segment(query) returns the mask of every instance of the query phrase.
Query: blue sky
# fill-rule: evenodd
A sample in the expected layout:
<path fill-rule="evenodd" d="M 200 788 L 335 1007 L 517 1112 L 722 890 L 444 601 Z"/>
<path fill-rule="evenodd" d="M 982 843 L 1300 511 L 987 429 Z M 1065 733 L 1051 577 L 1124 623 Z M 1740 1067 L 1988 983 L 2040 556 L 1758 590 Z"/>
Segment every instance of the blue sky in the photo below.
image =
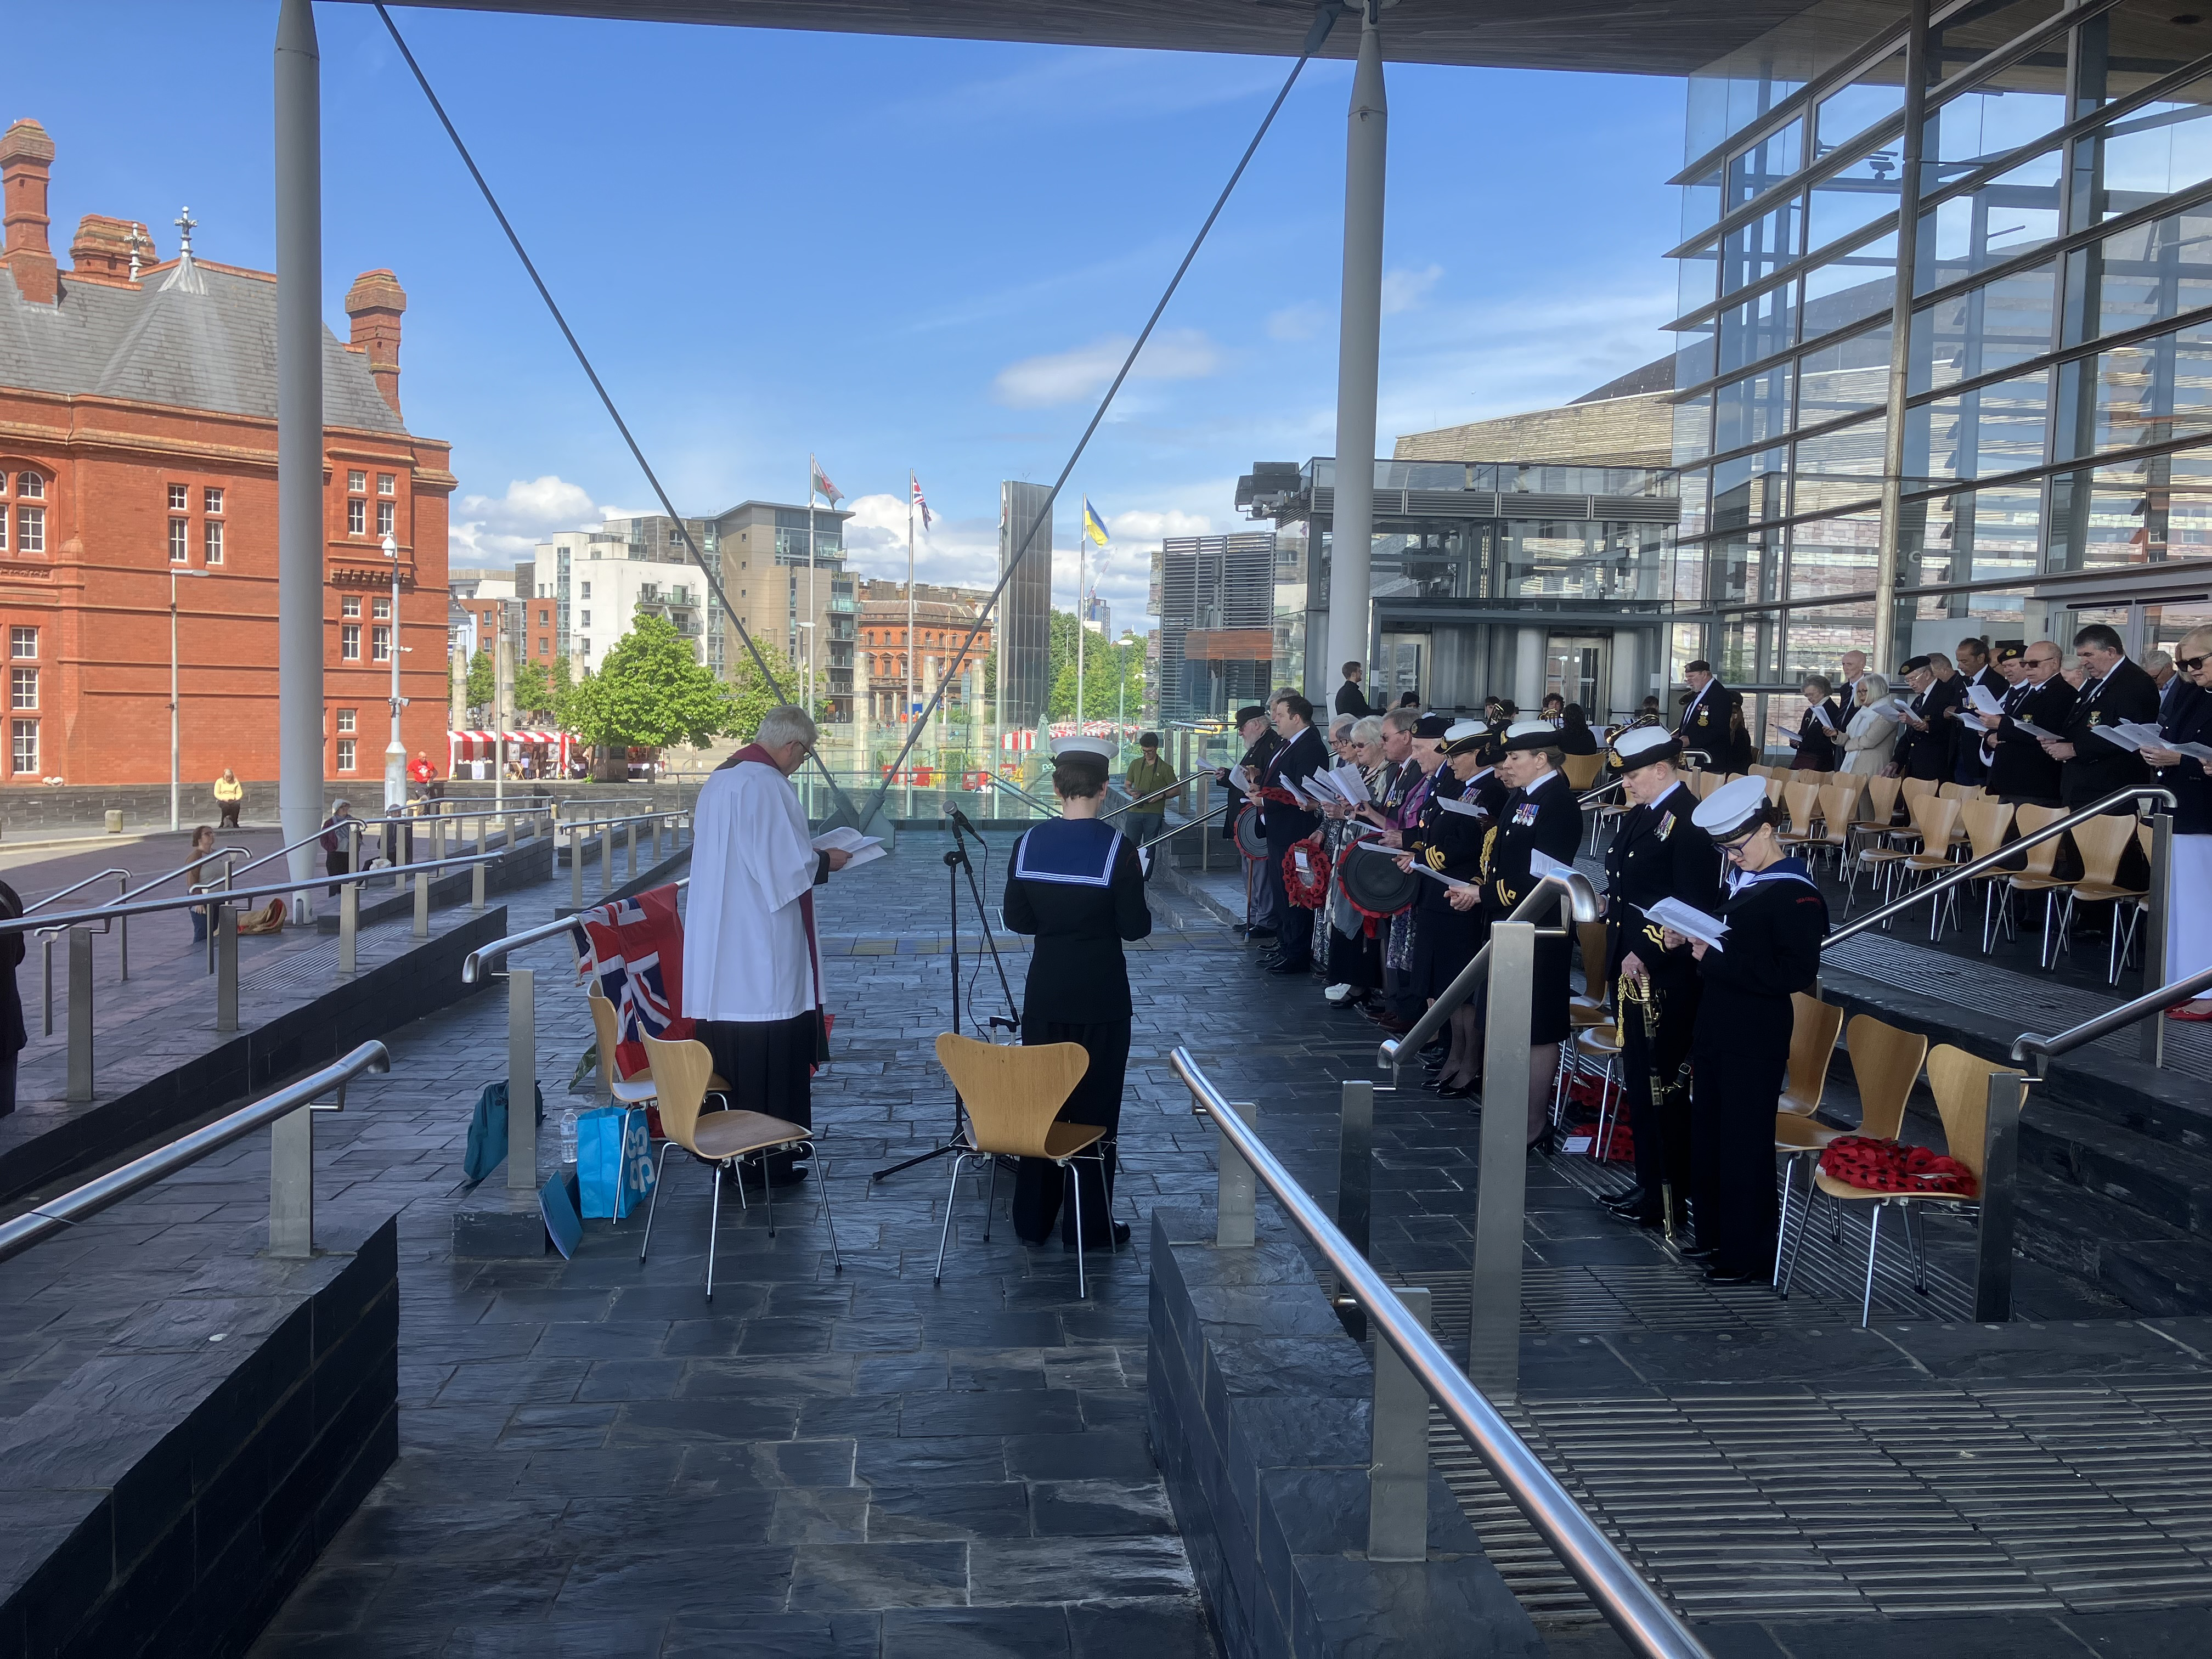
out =
<path fill-rule="evenodd" d="M 399 10 L 394 14 L 682 511 L 714 511 L 747 497 L 799 500 L 810 449 L 854 501 L 853 562 L 874 574 L 903 574 L 905 473 L 916 471 L 939 520 L 919 561 L 924 578 L 983 582 L 993 574 L 998 481 L 1052 478 L 1287 68 L 1286 61 Z M 1660 252 L 1674 237 L 1683 88 L 1679 80 L 1392 66 L 1381 447 L 1399 433 L 1562 402 L 1661 353 L 1674 279 Z M 506 562 L 542 533 L 654 504 L 369 7 L 318 7 L 324 65 L 326 317 L 343 336 L 343 293 L 358 270 L 388 265 L 408 290 L 401 393 L 410 427 L 454 443 L 454 564 Z M 1075 495 L 1090 494 L 1117 538 L 1100 586 L 1120 628 L 1142 619 L 1149 550 L 1164 534 L 1234 529 L 1233 482 L 1255 459 L 1298 460 L 1332 449 L 1343 143 L 1349 64 L 1310 65 L 1070 485 L 1056 533 L 1059 599 L 1073 602 Z M 274 0 L 92 1 L 18 10 L 9 25 L 16 78 L 3 119 L 35 115 L 57 143 L 52 213 L 61 246 L 86 211 L 147 220 L 166 258 L 186 203 L 205 258 L 265 269 L 272 261 L 270 86 Z"/>

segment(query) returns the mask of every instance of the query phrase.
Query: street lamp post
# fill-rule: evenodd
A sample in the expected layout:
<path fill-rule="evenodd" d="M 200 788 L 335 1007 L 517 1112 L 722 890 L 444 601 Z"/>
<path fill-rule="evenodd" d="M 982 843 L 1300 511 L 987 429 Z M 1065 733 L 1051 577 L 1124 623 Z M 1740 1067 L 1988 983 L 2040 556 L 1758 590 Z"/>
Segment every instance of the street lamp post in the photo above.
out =
<path fill-rule="evenodd" d="M 209 572 L 180 568 L 173 559 L 169 566 L 170 581 L 169 609 L 170 628 L 170 685 L 168 708 L 170 728 L 170 830 L 180 830 L 180 746 L 178 598 L 177 580 L 178 576 L 205 576 Z"/>
<path fill-rule="evenodd" d="M 385 757 L 384 803 L 386 808 L 406 805 L 405 752 L 402 735 L 402 712 L 405 700 L 401 696 L 399 637 L 400 575 L 399 549 L 393 536 L 387 534 L 382 539 L 382 552 L 391 562 L 391 611 L 388 646 L 391 665 L 390 709 L 390 737 Z"/>

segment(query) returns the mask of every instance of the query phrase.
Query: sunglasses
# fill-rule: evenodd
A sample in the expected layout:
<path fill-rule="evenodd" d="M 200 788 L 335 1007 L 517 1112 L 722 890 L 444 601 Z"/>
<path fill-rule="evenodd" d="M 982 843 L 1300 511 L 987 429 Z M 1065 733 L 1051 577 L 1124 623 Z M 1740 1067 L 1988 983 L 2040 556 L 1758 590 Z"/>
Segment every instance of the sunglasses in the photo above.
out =
<path fill-rule="evenodd" d="M 2191 674 L 2196 673 L 2209 659 L 2205 654 L 2193 657 L 2177 658 L 2175 665 L 2182 672 Z"/>

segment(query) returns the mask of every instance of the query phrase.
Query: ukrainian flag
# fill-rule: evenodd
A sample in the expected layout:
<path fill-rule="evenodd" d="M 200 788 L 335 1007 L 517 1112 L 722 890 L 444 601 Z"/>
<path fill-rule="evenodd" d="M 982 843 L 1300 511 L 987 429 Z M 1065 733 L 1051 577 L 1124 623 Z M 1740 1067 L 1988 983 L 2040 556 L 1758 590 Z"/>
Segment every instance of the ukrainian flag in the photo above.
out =
<path fill-rule="evenodd" d="M 1085 496 L 1083 504 L 1083 533 L 1093 543 L 1103 547 L 1108 544 L 1110 538 L 1107 529 L 1101 517 Z"/>

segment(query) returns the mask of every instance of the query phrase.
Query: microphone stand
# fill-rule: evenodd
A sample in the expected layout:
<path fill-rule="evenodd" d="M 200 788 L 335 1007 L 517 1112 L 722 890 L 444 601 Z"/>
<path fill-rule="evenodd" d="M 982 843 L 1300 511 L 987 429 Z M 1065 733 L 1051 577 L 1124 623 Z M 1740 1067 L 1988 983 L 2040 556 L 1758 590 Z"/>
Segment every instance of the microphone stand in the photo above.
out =
<path fill-rule="evenodd" d="M 1010 1010 L 1008 1017 L 990 1016 L 989 1025 L 994 1030 L 1018 1030 L 1018 1022 L 1013 993 L 986 911 L 963 835 L 973 834 L 981 844 L 981 836 L 956 807 L 951 815 L 955 845 L 942 856 L 948 872 L 952 1029 L 957 1034 L 961 1029 L 961 958 L 959 948 L 959 884 L 963 871 L 986 942 Z M 956 1090 L 951 1131 L 945 1139 L 928 1151 L 873 1173 L 871 1182 L 877 1182 L 945 1155 L 969 1150 L 963 1105 Z"/>

